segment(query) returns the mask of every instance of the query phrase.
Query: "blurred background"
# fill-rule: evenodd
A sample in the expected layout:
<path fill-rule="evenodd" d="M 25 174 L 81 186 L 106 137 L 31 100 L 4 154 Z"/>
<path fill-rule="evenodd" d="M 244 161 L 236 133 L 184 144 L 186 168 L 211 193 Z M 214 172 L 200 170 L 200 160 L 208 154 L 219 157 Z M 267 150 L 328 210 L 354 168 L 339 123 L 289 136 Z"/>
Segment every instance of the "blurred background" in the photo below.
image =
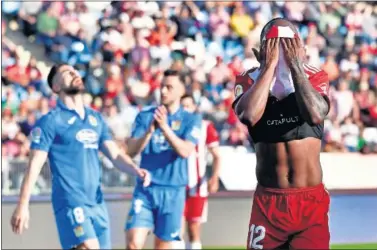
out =
<path fill-rule="evenodd" d="M 329 74 L 331 109 L 325 122 L 325 132 L 322 145 L 325 156 L 324 173 L 328 172 L 329 186 L 335 189 L 377 189 L 377 180 L 371 178 L 377 176 L 377 108 L 377 2 L 290 2 L 286 1 L 270 2 L 236 2 L 232 1 L 216 2 L 189 1 L 179 2 L 127 2 L 105 1 L 99 2 L 83 1 L 69 2 L 30 1 L 26 2 L 4 1 L 0 4 L 2 8 L 1 112 L 2 116 L 1 147 L 3 201 L 14 202 L 20 187 L 29 152 L 29 134 L 36 120 L 56 105 L 56 98 L 47 86 L 46 77 L 52 63 L 67 63 L 77 68 L 85 81 L 87 92 L 84 99 L 87 105 L 102 112 L 114 136 L 123 148 L 129 135 L 134 119 L 141 108 L 159 102 L 159 88 L 164 70 L 172 68 L 180 71 L 188 92 L 192 94 L 205 118 L 213 121 L 220 135 L 224 159 L 223 168 L 221 178 L 221 190 L 253 190 L 255 181 L 247 182 L 254 174 L 254 168 L 250 167 L 255 159 L 246 129 L 237 119 L 231 108 L 235 75 L 259 65 L 250 48 L 258 48 L 261 29 L 272 18 L 285 17 L 295 23 L 307 48 L 307 58 L 310 65 L 323 69 Z M 105 159 L 103 185 L 107 193 L 123 193 L 134 185 L 134 180 L 112 168 Z M 44 167 L 34 191 L 36 197 L 50 194 L 50 169 Z M 238 163 L 242 177 L 234 175 L 234 159 L 248 159 Z M 354 173 L 363 170 L 357 185 Z M 333 161 L 341 165 L 330 169 Z M 348 175 L 344 180 L 339 174 Z M 377 209 L 377 200 L 372 207 Z M 374 235 L 377 242 L 377 228 Z"/>

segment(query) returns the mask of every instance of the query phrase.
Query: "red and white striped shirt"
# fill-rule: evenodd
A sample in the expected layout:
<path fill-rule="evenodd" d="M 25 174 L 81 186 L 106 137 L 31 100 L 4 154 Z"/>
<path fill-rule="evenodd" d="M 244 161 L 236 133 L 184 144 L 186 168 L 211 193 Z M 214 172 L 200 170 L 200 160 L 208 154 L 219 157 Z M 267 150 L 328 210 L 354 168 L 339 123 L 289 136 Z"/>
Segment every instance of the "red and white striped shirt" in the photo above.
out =
<path fill-rule="evenodd" d="M 203 120 L 202 124 L 201 135 L 197 146 L 195 151 L 189 156 L 188 161 L 188 165 L 189 183 L 187 187 L 189 197 L 190 196 L 208 197 L 208 185 L 206 175 L 206 169 L 207 163 L 206 159 L 207 153 L 207 149 L 210 148 L 215 147 L 219 145 L 219 136 L 212 122 L 205 120 Z"/>

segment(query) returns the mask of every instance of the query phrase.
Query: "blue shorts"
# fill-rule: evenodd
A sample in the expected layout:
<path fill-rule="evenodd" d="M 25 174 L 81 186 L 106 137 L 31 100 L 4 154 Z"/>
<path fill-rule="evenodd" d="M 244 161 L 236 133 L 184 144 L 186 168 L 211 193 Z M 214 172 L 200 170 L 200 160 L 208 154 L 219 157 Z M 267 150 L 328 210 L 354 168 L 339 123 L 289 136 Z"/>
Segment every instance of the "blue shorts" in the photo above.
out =
<path fill-rule="evenodd" d="M 138 186 L 135 189 L 133 196 L 133 200 L 125 226 L 125 230 L 129 230 L 135 228 L 147 228 L 154 229 L 154 234 L 160 239 L 164 241 L 171 241 L 180 240 L 180 235 L 181 225 L 184 208 L 186 192 L 186 187 L 165 187 L 153 185 L 145 188 Z"/>
<path fill-rule="evenodd" d="M 61 245 L 63 249 L 71 249 L 79 245 L 89 239 L 97 238 L 101 249 L 111 249 L 111 241 L 110 234 L 109 219 L 106 205 L 104 202 L 95 206 L 67 207 L 62 209 L 55 214 L 56 223 L 59 235 Z"/>

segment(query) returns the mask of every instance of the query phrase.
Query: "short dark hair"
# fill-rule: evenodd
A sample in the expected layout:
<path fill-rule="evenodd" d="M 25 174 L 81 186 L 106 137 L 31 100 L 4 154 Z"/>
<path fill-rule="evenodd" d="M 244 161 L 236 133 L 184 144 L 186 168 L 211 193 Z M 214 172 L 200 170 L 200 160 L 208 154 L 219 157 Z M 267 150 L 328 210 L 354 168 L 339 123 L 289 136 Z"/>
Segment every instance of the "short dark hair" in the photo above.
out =
<path fill-rule="evenodd" d="M 179 76 L 179 72 L 177 70 L 173 70 L 169 69 L 169 70 L 164 71 L 164 77 L 173 76 Z"/>
<path fill-rule="evenodd" d="M 53 65 L 49 72 L 48 76 L 47 77 L 47 82 L 50 88 L 52 89 L 53 84 L 53 80 L 58 71 L 61 67 L 67 65 L 65 64 L 57 64 Z"/>
<path fill-rule="evenodd" d="M 184 94 L 181 98 L 181 100 L 182 100 L 186 98 L 189 98 L 193 100 L 194 104 L 195 102 L 195 100 L 192 94 L 189 94 L 188 93 Z"/>

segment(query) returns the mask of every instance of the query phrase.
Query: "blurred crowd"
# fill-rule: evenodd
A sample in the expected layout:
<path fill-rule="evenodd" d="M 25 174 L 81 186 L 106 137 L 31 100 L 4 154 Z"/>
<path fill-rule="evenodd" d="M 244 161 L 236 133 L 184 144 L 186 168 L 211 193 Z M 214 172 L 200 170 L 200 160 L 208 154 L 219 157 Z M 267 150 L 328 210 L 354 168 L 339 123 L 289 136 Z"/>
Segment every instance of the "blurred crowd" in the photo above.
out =
<path fill-rule="evenodd" d="M 36 120 L 56 104 L 56 98 L 46 84 L 46 71 L 38 67 L 39 62 L 32 56 L 33 52 L 23 52 L 4 35 L 7 28 L 11 27 L 23 33 L 26 38 L 44 48 L 46 57 L 53 61 L 71 64 L 77 68 L 85 81 L 88 93 L 84 95 L 86 104 L 102 112 L 116 139 L 122 142 L 130 135 L 130 128 L 141 107 L 159 102 L 159 88 L 164 70 L 172 68 L 180 71 L 188 92 L 192 94 L 205 118 L 213 121 L 220 134 L 223 145 L 250 146 L 246 129 L 237 119 L 231 109 L 235 76 L 245 70 L 259 65 L 252 52 L 252 47 L 259 47 L 260 32 L 265 23 L 274 17 L 285 17 L 296 24 L 306 45 L 309 64 L 323 69 L 329 74 L 331 87 L 330 91 L 331 109 L 325 122 L 325 135 L 323 141 L 323 150 L 327 152 L 350 152 L 377 153 L 377 6 L 375 2 L 246 2 L 206 2 L 202 1 L 150 2 L 135 1 L 129 2 L 96 2 L 84 1 L 68 2 L 58 1 L 24 2 L 8 1 L 2 3 L 3 20 L 2 27 L 2 157 L 22 159 L 27 156 L 29 147 L 28 135 Z"/>

